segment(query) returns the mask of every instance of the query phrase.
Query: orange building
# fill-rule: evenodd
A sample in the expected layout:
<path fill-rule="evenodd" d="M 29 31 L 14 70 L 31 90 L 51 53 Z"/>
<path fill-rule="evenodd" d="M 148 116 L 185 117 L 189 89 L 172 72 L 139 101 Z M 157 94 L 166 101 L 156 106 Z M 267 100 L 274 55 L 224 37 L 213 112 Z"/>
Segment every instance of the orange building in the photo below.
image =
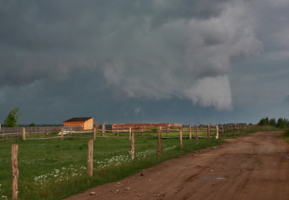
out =
<path fill-rule="evenodd" d="M 94 118 L 92 117 L 75 117 L 77 118 L 72 118 L 63 122 L 65 128 L 66 127 L 80 127 L 78 126 L 82 127 L 82 130 L 89 130 L 93 129 L 94 122 Z"/>

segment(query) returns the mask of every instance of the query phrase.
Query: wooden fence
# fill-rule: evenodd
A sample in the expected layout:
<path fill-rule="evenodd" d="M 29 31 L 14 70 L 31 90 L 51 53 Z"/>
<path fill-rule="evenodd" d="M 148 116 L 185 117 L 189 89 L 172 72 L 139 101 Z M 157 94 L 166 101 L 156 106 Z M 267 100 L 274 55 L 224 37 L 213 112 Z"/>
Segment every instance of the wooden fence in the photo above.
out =
<path fill-rule="evenodd" d="M 36 140 L 59 139 L 71 138 L 78 139 L 94 139 L 99 136 L 106 137 L 129 137 L 130 140 L 132 131 L 135 137 L 157 137 L 158 129 L 161 129 L 164 134 L 164 138 L 175 138 L 178 136 L 172 136 L 171 133 L 177 133 L 182 134 L 182 138 L 188 138 L 190 139 L 196 135 L 196 132 L 206 132 L 208 140 L 213 137 L 218 139 L 220 134 L 233 130 L 238 130 L 246 128 L 248 126 L 240 125 L 212 125 L 208 124 L 205 126 L 193 126 L 189 125 L 185 126 L 167 127 L 157 127 L 153 126 L 122 128 L 114 128 L 106 129 L 105 125 L 102 125 L 101 130 L 98 125 L 91 130 L 84 131 L 79 127 L 60 127 L 62 126 L 54 127 L 15 127 L 11 128 L 7 127 L 2 127 L 0 131 L 0 141 L 8 141 L 20 139 L 27 140 Z"/>
<path fill-rule="evenodd" d="M 63 134 L 70 132 L 80 131 L 82 127 L 66 127 L 56 126 L 54 127 L 2 127 L 0 131 L 0 141 L 14 140 L 19 139 L 27 140 L 36 139 L 48 139 L 61 138 L 61 134 L 58 133 L 63 132 Z"/>
<path fill-rule="evenodd" d="M 48 127 L 41 127 L 33 128 L 29 127 L 23 128 L 1 128 L 1 134 L 5 134 L 8 138 L 13 134 L 20 134 L 23 140 L 34 139 L 44 139 L 42 138 L 27 138 L 28 134 L 40 135 L 44 133 L 46 134 L 50 132 L 56 132 L 60 131 L 61 135 L 53 138 L 53 139 L 58 138 L 64 139 L 64 137 L 72 137 L 72 135 L 78 135 L 89 134 L 94 139 L 88 139 L 88 146 L 87 169 L 87 176 L 93 176 L 93 142 L 96 138 L 97 133 L 105 137 L 105 134 L 111 133 L 115 134 L 119 136 L 123 133 L 128 133 L 128 137 L 131 141 L 130 149 L 131 159 L 134 160 L 135 158 L 135 135 L 138 134 L 143 135 L 146 133 L 157 133 L 158 145 L 157 152 L 160 157 L 162 154 L 162 138 L 174 138 L 168 136 L 168 133 L 174 132 L 178 132 L 179 136 L 180 145 L 180 149 L 184 148 L 183 147 L 183 143 L 184 133 L 187 133 L 187 138 L 192 139 L 194 136 L 196 144 L 198 144 L 199 132 L 204 132 L 207 134 L 206 138 L 209 139 L 214 138 L 219 139 L 219 133 L 224 132 L 229 130 L 245 128 L 245 126 L 228 126 L 226 127 L 217 125 L 213 126 L 208 124 L 205 126 L 191 126 L 191 125 L 179 127 L 170 127 L 170 129 L 161 127 L 150 127 L 146 130 L 136 128 L 134 129 L 130 128 L 129 127 L 127 131 L 122 128 L 121 132 L 117 130 L 108 130 L 103 128 L 99 131 L 95 126 L 93 130 L 86 133 L 80 132 L 81 126 L 78 130 L 75 126 L 72 131 L 71 127 L 69 127 L 70 130 L 65 131 L 70 131 L 68 135 L 64 136 L 64 127 Z M 18 199 L 18 180 L 19 176 L 18 161 L 18 144 L 13 144 L 11 154 L 12 180 L 12 199 Z M 166 137 L 162 137 L 162 132 L 166 132 Z M 214 132 L 214 136 L 210 135 Z M 18 131 L 15 133 L 13 131 Z M 48 139 L 49 137 L 44 138 Z"/>

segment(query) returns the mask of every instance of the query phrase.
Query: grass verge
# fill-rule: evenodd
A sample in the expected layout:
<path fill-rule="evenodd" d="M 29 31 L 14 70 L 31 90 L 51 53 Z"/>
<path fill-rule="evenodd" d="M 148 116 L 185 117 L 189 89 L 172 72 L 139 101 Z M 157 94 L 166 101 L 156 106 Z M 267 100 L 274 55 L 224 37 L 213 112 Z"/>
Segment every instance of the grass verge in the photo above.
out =
<path fill-rule="evenodd" d="M 224 139 L 233 139 L 237 137 L 245 135 L 256 132 L 265 131 L 279 131 L 282 129 L 279 129 L 274 126 L 269 126 L 271 125 L 266 126 L 254 125 L 255 126 L 250 126 L 245 129 L 237 130 L 235 130 L 229 131 L 223 134 L 221 134 L 221 138 Z"/>

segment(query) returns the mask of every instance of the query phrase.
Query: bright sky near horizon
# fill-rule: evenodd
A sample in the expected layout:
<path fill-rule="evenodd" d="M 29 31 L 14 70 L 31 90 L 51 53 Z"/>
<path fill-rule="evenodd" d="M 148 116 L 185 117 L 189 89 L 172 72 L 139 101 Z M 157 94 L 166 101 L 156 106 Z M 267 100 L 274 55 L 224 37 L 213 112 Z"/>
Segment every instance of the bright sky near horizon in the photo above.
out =
<path fill-rule="evenodd" d="M 289 118 L 289 0 L 206 0 L 202 1 L 192 0 L 122 0 L 118 1 L 108 0 L 61 1 L 57 0 L 34 0 L 12 1 L 0 1 L 0 123 L 2 123 L 11 109 L 16 107 L 20 108 L 19 124 L 60 124 L 71 117 L 94 117 L 96 122 L 103 123 L 166 122 L 187 124 L 210 123 L 257 123 L 262 117 L 277 118 L 282 117 Z"/>

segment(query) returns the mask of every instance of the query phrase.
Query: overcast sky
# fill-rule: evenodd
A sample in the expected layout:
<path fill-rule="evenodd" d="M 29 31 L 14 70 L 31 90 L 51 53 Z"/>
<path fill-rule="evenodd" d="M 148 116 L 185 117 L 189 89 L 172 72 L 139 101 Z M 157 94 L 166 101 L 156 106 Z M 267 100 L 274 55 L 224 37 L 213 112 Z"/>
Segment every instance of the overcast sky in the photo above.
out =
<path fill-rule="evenodd" d="M 9 111 L 16 107 L 20 108 L 19 124 L 60 124 L 71 117 L 94 117 L 96 123 L 172 122 L 185 124 L 212 123 L 257 123 L 262 117 L 277 118 L 282 117 L 289 118 L 289 0 L 283 0 L 108 0 L 39 0 L 11 1 L 0 0 L 0 123 L 4 121 Z"/>

